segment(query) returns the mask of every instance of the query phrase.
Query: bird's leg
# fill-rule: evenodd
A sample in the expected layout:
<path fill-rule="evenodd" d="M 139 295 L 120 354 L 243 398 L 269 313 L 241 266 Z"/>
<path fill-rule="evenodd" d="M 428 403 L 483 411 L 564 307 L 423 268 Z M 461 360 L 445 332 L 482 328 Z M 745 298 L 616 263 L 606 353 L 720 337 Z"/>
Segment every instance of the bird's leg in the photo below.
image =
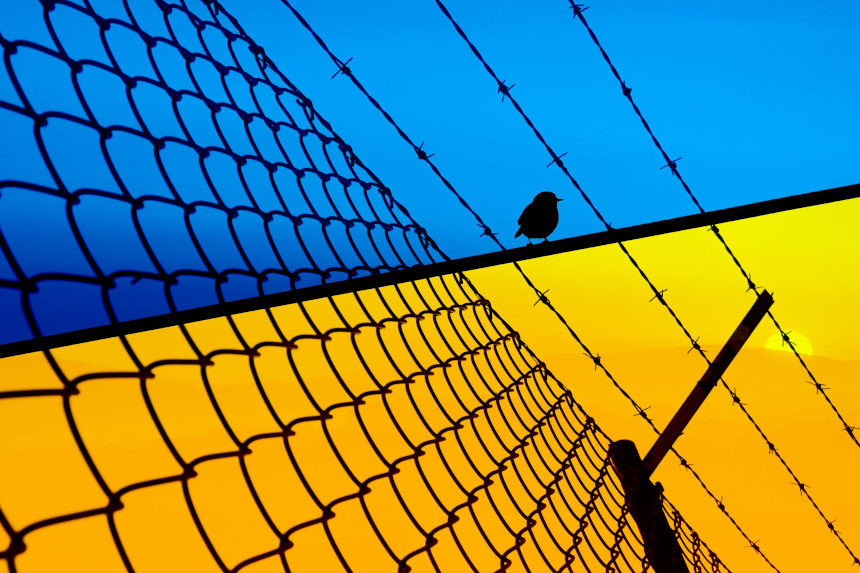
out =
<path fill-rule="evenodd" d="M 548 242 L 548 238 L 544 238 L 544 243 Z"/>
<path fill-rule="evenodd" d="M 526 239 L 528 240 L 528 244 L 529 246 L 533 246 L 533 244 L 530 239 Z"/>

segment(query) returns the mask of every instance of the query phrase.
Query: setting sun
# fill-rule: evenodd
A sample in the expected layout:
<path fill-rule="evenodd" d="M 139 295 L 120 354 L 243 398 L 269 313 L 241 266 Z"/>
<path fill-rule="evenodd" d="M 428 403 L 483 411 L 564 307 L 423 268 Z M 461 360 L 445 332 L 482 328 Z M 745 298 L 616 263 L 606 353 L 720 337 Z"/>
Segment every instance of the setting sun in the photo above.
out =
<path fill-rule="evenodd" d="M 770 336 L 765 344 L 765 348 L 779 351 L 792 352 L 792 344 L 798 353 L 811 356 L 814 352 L 810 341 L 805 335 L 797 332 L 791 332 L 787 334 L 791 344 L 784 340 L 781 334 L 777 332 Z"/>

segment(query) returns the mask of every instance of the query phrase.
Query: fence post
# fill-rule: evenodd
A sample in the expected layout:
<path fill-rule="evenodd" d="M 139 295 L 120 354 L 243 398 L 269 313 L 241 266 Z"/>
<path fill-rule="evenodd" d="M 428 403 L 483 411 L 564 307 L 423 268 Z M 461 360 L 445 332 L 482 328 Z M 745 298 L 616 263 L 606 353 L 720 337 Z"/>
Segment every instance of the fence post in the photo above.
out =
<path fill-rule="evenodd" d="M 663 510 L 662 487 L 651 482 L 634 443 L 628 440 L 621 440 L 612 443 L 608 449 L 611 462 L 620 479 L 623 488 L 628 509 L 638 527 L 644 543 L 645 554 L 655 573 L 689 573 L 679 544 Z"/>

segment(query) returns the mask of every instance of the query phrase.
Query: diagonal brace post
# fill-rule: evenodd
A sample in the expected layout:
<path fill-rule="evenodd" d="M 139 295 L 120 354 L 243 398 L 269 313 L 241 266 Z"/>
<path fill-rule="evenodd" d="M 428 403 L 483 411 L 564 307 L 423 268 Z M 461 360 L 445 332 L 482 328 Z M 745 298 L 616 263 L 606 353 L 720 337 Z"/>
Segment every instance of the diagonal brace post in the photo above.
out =
<path fill-rule="evenodd" d="M 609 457 L 620 479 L 628 509 L 639 529 L 642 536 L 646 556 L 655 573 L 690 573 L 675 532 L 673 531 L 663 510 L 662 485 L 651 483 L 650 476 L 683 431 L 686 426 L 769 309 L 773 302 L 773 297 L 764 290 L 719 353 L 645 457 L 641 459 L 635 444 L 629 440 L 621 440 L 611 443 L 609 450 Z"/>
<path fill-rule="evenodd" d="M 643 465 L 647 472 L 646 477 L 651 475 L 674 444 L 710 392 L 716 385 L 730 364 L 773 304 L 772 294 L 764 290 L 716 357 L 709 365 L 706 371 L 654 444 L 643 460 Z"/>

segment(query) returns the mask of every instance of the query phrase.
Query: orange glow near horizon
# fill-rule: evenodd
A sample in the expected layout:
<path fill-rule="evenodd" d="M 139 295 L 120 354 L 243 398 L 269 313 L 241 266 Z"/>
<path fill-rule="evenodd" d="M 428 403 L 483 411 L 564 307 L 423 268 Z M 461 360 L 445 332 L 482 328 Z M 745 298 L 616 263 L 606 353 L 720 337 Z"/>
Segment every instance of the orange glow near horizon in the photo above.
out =
<path fill-rule="evenodd" d="M 773 313 L 815 376 L 826 389 L 848 423 L 860 424 L 860 339 L 856 334 L 860 309 L 860 198 L 723 224 L 719 230 L 757 283 L 774 294 Z M 707 367 L 660 304 L 616 244 L 522 263 L 527 272 L 583 340 L 662 429 Z M 849 571 L 852 560 L 808 502 L 724 389 L 716 388 L 678 442 L 679 449 L 743 527 L 782 571 Z M 860 502 L 856 482 L 860 453 L 767 316 L 725 375 L 726 382 L 735 390 L 775 445 L 853 550 L 860 550 Z M 678 315 L 713 358 L 755 299 L 739 271 L 708 229 L 695 229 L 625 243 Z M 535 298 L 510 266 L 469 273 L 473 282 L 561 379 L 571 381 L 573 391 L 612 437 L 634 439 L 643 456 L 656 437 L 593 364 L 547 309 L 530 308 Z M 674 502 L 735 572 L 768 570 L 678 462 L 668 457 L 654 475 Z"/>

